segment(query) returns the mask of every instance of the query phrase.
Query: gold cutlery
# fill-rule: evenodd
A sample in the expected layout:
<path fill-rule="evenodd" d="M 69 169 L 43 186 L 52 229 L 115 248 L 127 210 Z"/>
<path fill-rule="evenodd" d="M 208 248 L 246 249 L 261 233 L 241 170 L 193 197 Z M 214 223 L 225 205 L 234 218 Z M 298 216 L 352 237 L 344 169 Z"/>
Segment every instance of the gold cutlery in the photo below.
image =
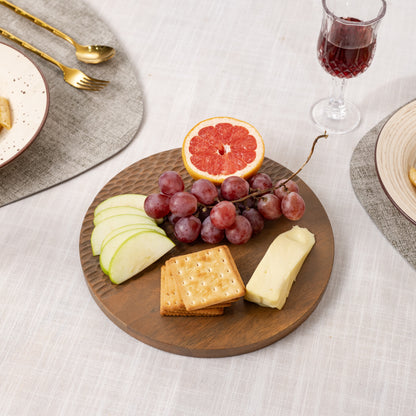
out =
<path fill-rule="evenodd" d="M 0 4 L 5 6 L 22 16 L 30 20 L 36 24 L 46 29 L 52 33 L 72 44 L 76 50 L 76 55 L 77 59 L 85 63 L 94 64 L 100 63 L 110 59 L 115 55 L 115 50 L 111 47 L 103 45 L 81 45 L 76 42 L 71 37 L 50 25 L 43 21 L 37 18 L 6 0 L 0 0 Z"/>
<path fill-rule="evenodd" d="M 32 52 L 36 54 L 59 67 L 63 73 L 65 81 L 69 84 L 76 88 L 80 89 L 96 91 L 101 90 L 110 81 L 106 81 L 92 78 L 88 76 L 81 71 L 77 69 L 68 67 L 64 65 L 55 59 L 26 42 L 22 40 L 5 30 L 0 27 L 0 34 L 9 39 L 17 43 Z"/>

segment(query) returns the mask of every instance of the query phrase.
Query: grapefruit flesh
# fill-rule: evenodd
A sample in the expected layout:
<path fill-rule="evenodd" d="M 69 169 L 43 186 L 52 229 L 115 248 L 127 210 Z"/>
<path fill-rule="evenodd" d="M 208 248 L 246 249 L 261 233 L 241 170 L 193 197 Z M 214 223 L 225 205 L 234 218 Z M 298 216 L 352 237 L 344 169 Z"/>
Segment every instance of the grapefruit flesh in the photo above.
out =
<path fill-rule="evenodd" d="M 246 122 L 229 117 L 216 117 L 199 122 L 187 135 L 183 143 L 182 154 L 184 164 L 189 174 L 196 179 L 205 178 L 218 185 L 228 176 L 239 176 L 245 178 L 251 176 L 259 170 L 264 158 L 264 143 L 260 134 L 253 126 Z"/>

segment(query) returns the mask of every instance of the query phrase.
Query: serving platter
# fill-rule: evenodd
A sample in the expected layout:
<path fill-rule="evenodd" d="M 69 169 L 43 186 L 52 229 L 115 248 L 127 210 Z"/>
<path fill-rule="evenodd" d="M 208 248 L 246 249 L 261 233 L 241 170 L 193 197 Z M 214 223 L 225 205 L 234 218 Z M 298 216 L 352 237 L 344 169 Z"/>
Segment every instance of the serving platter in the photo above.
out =
<path fill-rule="evenodd" d="M 16 49 L 0 42 L 0 96 L 7 98 L 10 104 L 12 119 L 12 128 L 8 130 L 4 128 L 0 130 L 0 168 L 10 162 L 22 153 L 35 140 L 42 128 L 46 120 L 49 108 L 49 90 L 44 77 L 37 66 L 25 55 Z"/>
<path fill-rule="evenodd" d="M 246 284 L 269 246 L 277 235 L 292 228 L 295 224 L 307 228 L 315 235 L 316 243 L 305 262 L 282 310 L 262 307 L 241 299 L 228 308 L 222 317 L 161 317 L 160 312 L 160 268 L 169 257 L 209 248 L 208 244 L 199 241 L 189 244 L 180 243 L 162 258 L 142 272 L 120 285 L 114 285 L 101 270 L 98 257 L 92 255 L 90 240 L 93 224 L 94 209 L 101 202 L 109 197 L 124 193 L 150 194 L 158 191 L 158 178 L 165 170 L 175 170 L 183 177 L 186 189 L 190 188 L 192 181 L 182 164 L 181 149 L 174 149 L 150 156 L 135 163 L 123 170 L 107 183 L 96 196 L 86 213 L 82 223 L 79 246 L 81 263 L 87 285 L 94 299 L 105 314 L 123 330 L 138 340 L 161 350 L 181 355 L 199 357 L 225 357 L 251 352 L 270 345 L 293 331 L 307 319 L 319 303 L 330 279 L 334 256 L 334 239 L 331 225 L 324 208 L 315 194 L 299 177 L 294 177 L 307 206 L 301 221 L 293 222 L 283 218 L 267 222 L 264 229 L 244 245 L 228 245 L 243 280 Z M 268 173 L 274 181 L 291 175 L 289 169 L 266 157 L 260 171 Z"/>
<path fill-rule="evenodd" d="M 401 213 L 414 224 L 416 224 L 416 188 L 411 183 L 408 176 L 409 169 L 416 166 L 416 101 L 412 101 L 395 112 L 383 127 L 376 142 L 375 153 L 375 163 L 378 176 L 383 189 L 387 196 Z"/>

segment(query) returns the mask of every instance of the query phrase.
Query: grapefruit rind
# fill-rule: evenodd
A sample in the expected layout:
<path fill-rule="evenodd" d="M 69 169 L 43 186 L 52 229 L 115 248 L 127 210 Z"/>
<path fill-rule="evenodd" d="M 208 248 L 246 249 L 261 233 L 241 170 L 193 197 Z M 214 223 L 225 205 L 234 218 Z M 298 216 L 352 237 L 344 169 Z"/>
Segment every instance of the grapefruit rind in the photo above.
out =
<path fill-rule="evenodd" d="M 182 148 L 182 157 L 184 165 L 191 177 L 195 179 L 207 179 L 216 184 L 220 184 L 229 176 L 239 176 L 243 178 L 247 178 L 255 174 L 260 168 L 264 159 L 265 149 L 264 142 L 259 132 L 250 123 L 230 117 L 214 117 L 202 121 L 197 124 L 189 131 L 184 140 Z M 221 174 L 215 175 L 199 169 L 191 161 L 191 157 L 192 155 L 189 149 L 190 143 L 192 138 L 197 135 L 199 131 L 205 127 L 214 126 L 221 123 L 229 123 L 235 126 L 240 126 L 246 128 L 248 131 L 250 136 L 253 136 L 256 140 L 257 146 L 255 151 L 256 155 L 254 160 L 246 165 L 243 169 L 237 170 L 229 174 Z"/>

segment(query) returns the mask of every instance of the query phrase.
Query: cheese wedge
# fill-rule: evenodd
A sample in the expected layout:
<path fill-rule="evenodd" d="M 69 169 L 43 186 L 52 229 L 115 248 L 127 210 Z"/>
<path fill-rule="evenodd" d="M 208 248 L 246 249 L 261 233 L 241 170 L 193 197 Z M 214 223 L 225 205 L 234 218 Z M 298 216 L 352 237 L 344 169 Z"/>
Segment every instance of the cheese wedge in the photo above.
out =
<path fill-rule="evenodd" d="M 270 246 L 255 270 L 246 287 L 245 299 L 263 306 L 280 309 L 282 309 L 289 294 L 291 288 L 305 260 L 315 243 L 315 236 L 308 230 L 295 225 L 292 229 L 277 236 Z"/>

